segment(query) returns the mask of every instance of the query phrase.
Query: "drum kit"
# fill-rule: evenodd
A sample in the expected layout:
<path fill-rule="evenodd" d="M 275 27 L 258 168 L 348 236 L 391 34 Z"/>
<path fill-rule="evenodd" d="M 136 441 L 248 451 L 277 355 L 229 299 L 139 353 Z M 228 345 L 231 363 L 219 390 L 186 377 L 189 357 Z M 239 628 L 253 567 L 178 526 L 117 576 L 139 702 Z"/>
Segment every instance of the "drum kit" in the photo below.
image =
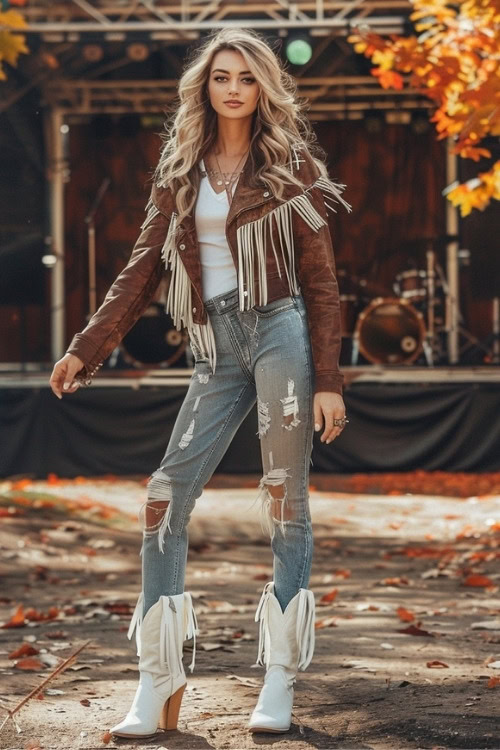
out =
<path fill-rule="evenodd" d="M 342 325 L 342 341 L 341 364 L 357 365 L 364 361 L 372 364 L 397 365 L 423 364 L 428 366 L 445 363 L 446 357 L 447 308 L 448 286 L 446 276 L 434 248 L 434 240 L 423 240 L 425 250 L 425 263 L 412 261 L 411 266 L 395 275 L 391 290 L 375 281 L 355 276 L 339 269 L 340 302 Z"/>

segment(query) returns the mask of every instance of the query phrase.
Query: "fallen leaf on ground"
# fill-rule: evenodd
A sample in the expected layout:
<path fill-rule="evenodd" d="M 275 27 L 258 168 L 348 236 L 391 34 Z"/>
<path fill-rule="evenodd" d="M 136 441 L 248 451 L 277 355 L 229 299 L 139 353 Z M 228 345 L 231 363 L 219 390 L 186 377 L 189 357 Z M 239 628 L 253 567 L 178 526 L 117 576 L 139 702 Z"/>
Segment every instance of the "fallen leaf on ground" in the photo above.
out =
<path fill-rule="evenodd" d="M 396 611 L 398 616 L 401 621 L 408 622 L 412 622 L 415 618 L 415 614 L 412 612 L 401 606 L 399 607 L 398 607 Z"/>
<path fill-rule="evenodd" d="M 419 626 L 420 623 L 417 623 L 417 625 L 411 625 L 406 628 L 397 630 L 397 632 L 417 636 L 423 636 L 434 637 L 434 635 L 428 631 L 421 629 Z"/>
<path fill-rule="evenodd" d="M 336 627 L 337 625 L 336 623 L 337 617 L 329 617 L 319 620 L 318 619 L 315 623 L 315 629 L 319 629 L 329 627 Z"/>
<path fill-rule="evenodd" d="M 32 656 L 38 654 L 39 650 L 28 644 L 30 643 L 23 643 L 19 648 L 11 652 L 8 656 L 9 659 L 18 659 L 23 656 Z"/>
<path fill-rule="evenodd" d="M 328 603 L 334 601 L 338 593 L 338 589 L 332 589 L 331 591 L 321 597 L 319 601 L 319 604 Z"/>
<path fill-rule="evenodd" d="M 434 660 L 432 661 L 426 662 L 426 666 L 429 668 L 450 668 L 448 667 L 450 666 L 445 663 L 438 660 Z"/>
<path fill-rule="evenodd" d="M 385 579 L 381 582 L 385 585 L 391 585 L 395 586 L 404 585 L 408 585 L 409 581 L 406 577 L 402 576 L 403 577 L 390 577 Z"/>
<path fill-rule="evenodd" d="M 21 659 L 15 664 L 15 668 L 28 671 L 39 671 L 45 669 L 45 665 L 38 659 L 31 657 L 26 657 L 28 658 Z"/>
<path fill-rule="evenodd" d="M 470 574 L 462 583 L 462 585 L 474 587 L 488 587 L 494 585 L 493 581 L 488 577 L 483 575 L 477 574 Z"/>

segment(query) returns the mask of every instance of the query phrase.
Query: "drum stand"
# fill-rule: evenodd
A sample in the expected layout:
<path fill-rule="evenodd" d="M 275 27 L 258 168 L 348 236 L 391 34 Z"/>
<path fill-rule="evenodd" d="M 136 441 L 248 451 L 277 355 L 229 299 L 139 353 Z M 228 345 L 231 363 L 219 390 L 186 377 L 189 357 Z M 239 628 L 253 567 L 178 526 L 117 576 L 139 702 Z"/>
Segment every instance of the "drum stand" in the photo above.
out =
<path fill-rule="evenodd" d="M 492 346 L 489 348 L 486 343 L 482 342 L 467 329 L 463 324 L 463 317 L 459 307 L 455 312 L 457 322 L 456 327 L 459 336 L 466 340 L 459 348 L 458 353 L 460 362 L 460 356 L 468 349 L 474 347 L 483 352 L 491 358 L 491 362 L 495 364 L 500 364 L 500 299 L 496 296 L 493 300 L 492 317 L 492 335 L 488 337 L 487 342 L 492 338 Z M 446 301 L 446 320 L 442 330 L 449 335 L 453 325 L 450 300 L 450 288 L 445 274 L 439 263 L 436 263 L 436 269 L 441 282 Z M 431 279 L 430 286 L 433 286 L 435 280 Z M 429 329 L 432 324 L 429 321 Z M 429 320 L 433 320 L 433 316 Z"/>
<path fill-rule="evenodd" d="M 466 341 L 460 348 L 460 355 L 469 348 L 474 347 L 481 351 L 486 355 L 485 360 L 488 359 L 491 364 L 500 364 L 500 297 L 494 297 L 492 301 L 492 332 L 485 341 L 481 341 L 463 326 L 459 326 L 459 333 Z M 463 318 L 460 314 L 460 320 Z M 491 346 L 488 345 L 491 341 Z"/>

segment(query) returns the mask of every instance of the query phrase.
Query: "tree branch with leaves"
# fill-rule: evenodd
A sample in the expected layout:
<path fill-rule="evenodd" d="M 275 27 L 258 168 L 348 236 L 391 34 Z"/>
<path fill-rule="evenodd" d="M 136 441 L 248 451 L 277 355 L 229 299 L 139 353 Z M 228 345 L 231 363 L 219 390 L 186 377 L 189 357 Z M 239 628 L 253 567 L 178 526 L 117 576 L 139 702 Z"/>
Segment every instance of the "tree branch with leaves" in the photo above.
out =
<path fill-rule="evenodd" d="M 405 37 L 394 34 L 384 37 L 358 27 L 357 33 L 348 37 L 356 52 L 364 54 L 376 66 L 371 71 L 383 88 L 403 89 L 406 83 L 435 102 L 436 108 L 431 118 L 440 139 L 451 137 L 454 142 L 451 153 L 478 161 L 482 157 L 491 157 L 491 152 L 480 145 L 485 136 L 500 136 L 500 0 L 465 0 L 452 3 L 442 0 L 411 0 L 414 10 L 410 16 L 418 34 Z M 461 184 L 456 183 L 447 187 L 443 194 L 466 216 L 474 209 L 484 210 L 492 199 L 500 200 L 500 161 L 496 161 L 489 171 L 480 173 L 473 179 Z"/>
<path fill-rule="evenodd" d="M 4 11 L 0 10 L 0 81 L 8 79 L 2 65 L 4 62 L 12 66 L 17 66 L 17 62 L 20 54 L 28 54 L 29 50 L 26 44 L 26 36 L 17 32 L 21 29 L 27 28 L 27 24 L 22 15 L 17 11 L 10 9 Z M 4 8 L 1 4 L 0 8 Z"/>

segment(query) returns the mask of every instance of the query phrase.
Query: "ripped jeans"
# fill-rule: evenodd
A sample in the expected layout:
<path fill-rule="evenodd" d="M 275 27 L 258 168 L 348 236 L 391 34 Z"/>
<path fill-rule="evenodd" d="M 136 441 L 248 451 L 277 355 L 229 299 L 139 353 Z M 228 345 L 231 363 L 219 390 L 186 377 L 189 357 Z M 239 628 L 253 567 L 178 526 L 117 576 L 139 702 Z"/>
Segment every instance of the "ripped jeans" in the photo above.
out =
<path fill-rule="evenodd" d="M 150 476 L 147 487 L 147 498 L 139 513 L 143 535 L 141 554 L 144 601 L 144 615 L 160 596 L 183 593 L 188 547 L 187 526 L 196 501 L 219 464 L 238 429 L 256 402 L 263 471 L 257 493 L 263 529 L 269 533 L 272 552 L 275 593 L 283 610 L 300 588 L 308 588 L 313 550 L 313 538 L 309 502 L 309 467 L 312 451 L 314 374 L 305 304 L 301 295 L 286 297 L 242 312 L 238 308 L 238 289 L 206 300 L 205 305 L 213 328 L 217 353 L 216 371 L 213 375 L 209 364 L 194 347 L 195 365 L 188 391 L 176 419 L 166 452 L 158 469 Z"/>

